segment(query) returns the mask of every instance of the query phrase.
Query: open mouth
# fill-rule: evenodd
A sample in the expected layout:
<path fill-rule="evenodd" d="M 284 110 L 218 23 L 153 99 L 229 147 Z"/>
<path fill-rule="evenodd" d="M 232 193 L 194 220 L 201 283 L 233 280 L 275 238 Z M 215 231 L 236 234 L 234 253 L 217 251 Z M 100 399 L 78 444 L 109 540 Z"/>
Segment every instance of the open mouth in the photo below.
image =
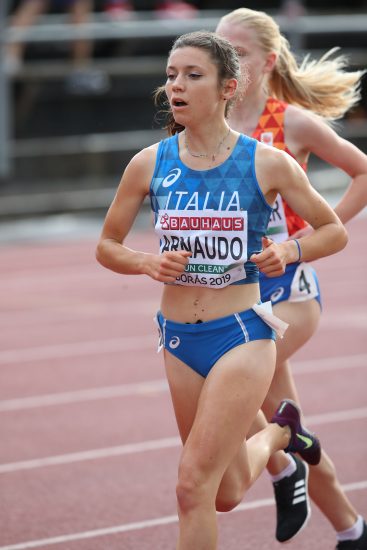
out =
<path fill-rule="evenodd" d="M 172 106 L 175 107 L 183 107 L 187 105 L 187 103 L 180 99 L 173 99 L 172 102 Z"/>

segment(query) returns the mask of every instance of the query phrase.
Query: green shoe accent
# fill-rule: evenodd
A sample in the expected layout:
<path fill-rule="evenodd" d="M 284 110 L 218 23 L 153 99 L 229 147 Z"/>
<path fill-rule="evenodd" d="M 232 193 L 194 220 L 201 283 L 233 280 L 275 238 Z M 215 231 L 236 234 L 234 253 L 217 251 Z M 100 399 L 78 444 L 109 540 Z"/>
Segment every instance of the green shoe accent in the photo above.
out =
<path fill-rule="evenodd" d="M 309 438 L 305 436 L 301 435 L 297 433 L 296 436 L 300 439 L 306 444 L 305 449 L 305 450 L 311 447 L 313 443 L 312 439 Z"/>

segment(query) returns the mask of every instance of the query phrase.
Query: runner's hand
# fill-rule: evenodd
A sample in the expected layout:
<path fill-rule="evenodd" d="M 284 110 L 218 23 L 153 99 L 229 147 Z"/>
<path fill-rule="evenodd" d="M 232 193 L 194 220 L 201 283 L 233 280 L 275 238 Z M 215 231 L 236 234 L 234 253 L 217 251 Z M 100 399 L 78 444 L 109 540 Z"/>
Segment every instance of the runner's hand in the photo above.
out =
<path fill-rule="evenodd" d="M 259 254 L 254 254 L 250 257 L 250 261 L 254 262 L 262 273 L 270 277 L 274 277 L 282 275 L 285 271 L 286 263 L 286 258 L 282 247 L 267 237 L 263 237 L 262 240 L 263 249 Z"/>
<path fill-rule="evenodd" d="M 192 253 L 188 251 L 168 251 L 158 255 L 149 255 L 149 260 L 147 266 L 146 273 L 153 279 L 157 281 L 167 283 L 174 282 L 179 275 L 184 272 L 186 266 Z"/>

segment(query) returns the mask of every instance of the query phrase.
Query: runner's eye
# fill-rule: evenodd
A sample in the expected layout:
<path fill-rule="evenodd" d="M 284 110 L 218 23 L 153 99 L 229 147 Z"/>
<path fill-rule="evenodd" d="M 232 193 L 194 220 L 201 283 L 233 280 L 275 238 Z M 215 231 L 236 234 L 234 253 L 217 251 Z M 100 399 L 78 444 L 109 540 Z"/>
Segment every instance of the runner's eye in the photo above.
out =
<path fill-rule="evenodd" d="M 236 48 L 237 53 L 239 57 L 245 57 L 247 54 L 247 52 L 241 48 Z"/>

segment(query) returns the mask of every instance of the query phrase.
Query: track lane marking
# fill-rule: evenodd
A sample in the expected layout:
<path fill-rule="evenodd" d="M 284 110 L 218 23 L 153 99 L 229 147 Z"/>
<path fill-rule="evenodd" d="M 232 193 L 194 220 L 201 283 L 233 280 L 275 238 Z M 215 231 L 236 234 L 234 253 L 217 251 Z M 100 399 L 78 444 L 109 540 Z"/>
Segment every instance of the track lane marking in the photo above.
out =
<path fill-rule="evenodd" d="M 130 443 L 116 446 L 64 454 L 16 462 L 0 464 L 0 474 L 2 474 L 39 468 L 73 463 L 112 457 L 117 456 L 139 453 L 177 447 L 181 444 L 181 439 L 177 436 L 170 437 L 134 443 Z"/>
<path fill-rule="evenodd" d="M 138 531 L 149 528 L 162 526 L 177 523 L 178 519 L 177 515 L 170 515 L 152 519 L 92 530 L 30 541 L 0 547 L 0 550 L 26 550 L 34 548 L 39 548 L 43 546 L 60 544 L 80 540 L 90 539 L 99 537 L 124 533 L 134 531 Z M 274 506 L 274 498 L 265 498 L 243 503 L 237 506 L 231 513 L 241 512 L 249 510 L 258 509 Z M 367 489 L 367 480 L 360 481 L 342 485 L 343 490 L 347 492 Z"/>
<path fill-rule="evenodd" d="M 151 332 L 149 335 L 133 336 L 109 339 L 87 341 L 83 341 L 46 346 L 42 346 L 18 349 L 12 349 L 0 351 L 0 364 L 20 364 L 26 362 L 46 360 L 100 354 L 104 354 L 125 351 L 132 351 L 153 348 L 158 339 Z"/>
<path fill-rule="evenodd" d="M 170 437 L 134 443 L 130 443 L 116 446 L 70 453 L 14 462 L 0 464 L 0 474 L 7 474 L 15 472 L 74 463 L 113 457 L 177 447 L 181 445 L 181 441 L 179 437 L 174 436 Z M 367 407 L 361 408 L 332 412 L 306 417 L 307 425 L 313 425 L 328 424 L 337 422 L 358 420 L 367 418 Z"/>
<path fill-rule="evenodd" d="M 35 346 L 24 348 L 16 348 L 0 351 L 0 364 L 18 364 L 35 361 L 49 360 L 63 358 L 112 353 L 124 351 L 138 351 L 142 349 L 153 349 L 156 347 L 157 337 L 153 331 L 148 334 L 97 340 L 91 340 L 51 345 L 47 346 Z M 348 357 L 344 358 L 336 357 L 332 360 L 339 365 L 342 360 L 348 359 Z M 355 357 L 362 357 L 366 358 L 367 354 L 355 355 Z M 330 361 L 330 358 L 325 359 Z M 325 360 L 321 359 L 319 361 Z"/>
<path fill-rule="evenodd" d="M 65 404 L 92 401 L 127 396 L 149 394 L 156 392 L 164 392 L 168 391 L 168 386 L 166 378 L 149 381 L 86 389 L 64 392 L 9 399 L 0 401 L 0 412 L 20 410 Z M 358 354 L 341 357 L 332 357 L 302 361 L 295 361 L 293 365 L 295 376 L 317 372 L 317 373 L 354 368 L 366 368 L 367 364 L 367 354 Z"/>
<path fill-rule="evenodd" d="M 145 395 L 155 393 L 168 391 L 168 384 L 166 379 L 157 379 L 157 380 L 112 386 L 86 389 L 67 392 L 48 394 L 6 400 L 0 401 L 0 412 L 20 410 L 25 410 L 40 407 L 52 406 L 64 404 L 93 401 L 118 397 L 137 395 Z"/>

